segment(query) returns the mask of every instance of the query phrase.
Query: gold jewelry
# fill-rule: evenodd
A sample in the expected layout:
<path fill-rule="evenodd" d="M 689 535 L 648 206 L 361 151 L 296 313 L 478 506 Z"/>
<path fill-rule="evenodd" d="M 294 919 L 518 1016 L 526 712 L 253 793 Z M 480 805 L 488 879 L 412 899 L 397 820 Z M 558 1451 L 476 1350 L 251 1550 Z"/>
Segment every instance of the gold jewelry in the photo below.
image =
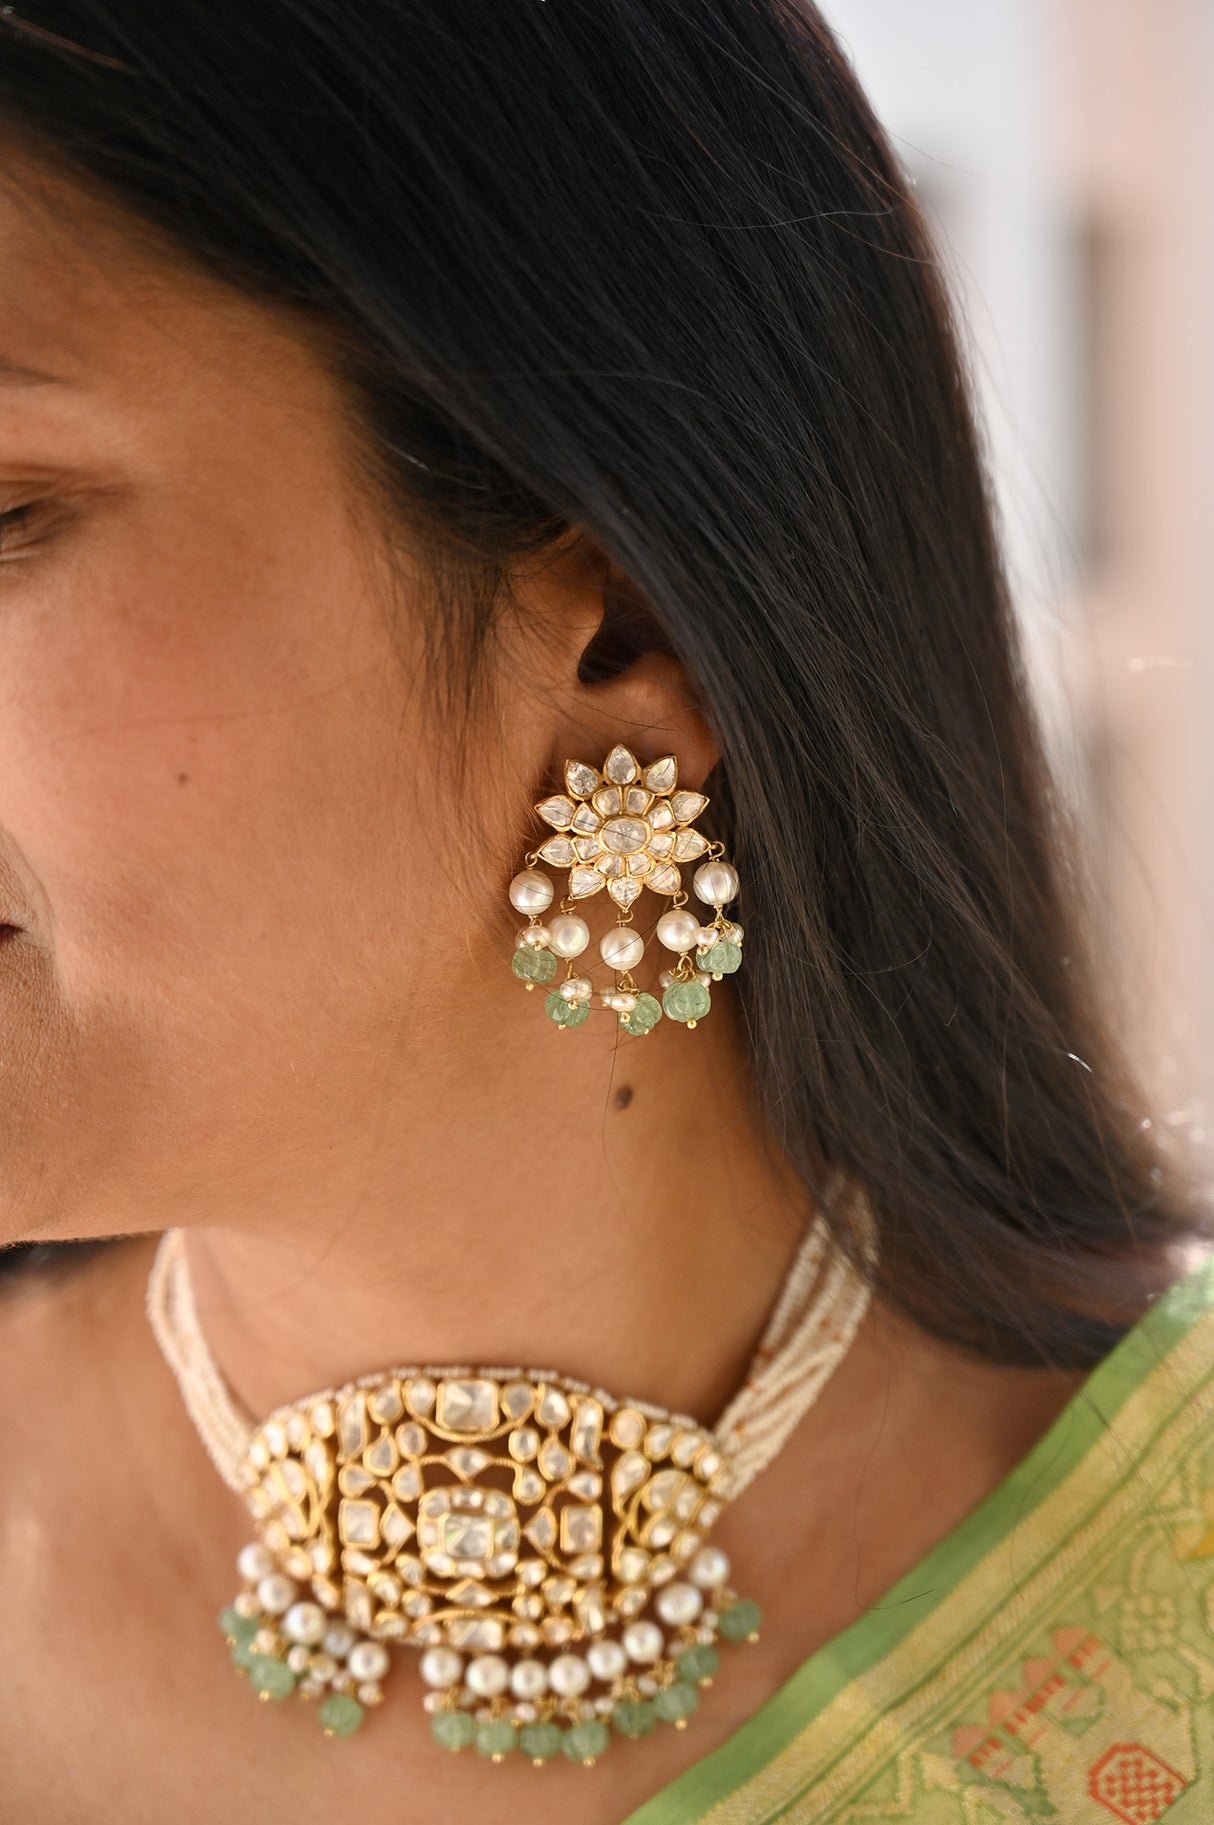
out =
<path fill-rule="evenodd" d="M 717 1641 L 756 1637 L 762 1611 L 730 1588 L 728 1556 L 705 1538 L 721 1511 L 772 1460 L 847 1350 L 869 1301 L 868 1287 L 836 1248 L 822 1217 L 806 1233 L 740 1390 L 713 1428 L 638 1399 L 621 1399 L 556 1371 L 470 1365 L 393 1367 L 283 1405 L 258 1425 L 240 1408 L 212 1358 L 197 1319 L 181 1229 L 164 1232 L 148 1279 L 147 1316 L 205 1447 L 224 1480 L 246 1500 L 258 1534 L 237 1557 L 243 1588 L 218 1618 L 235 1662 L 264 1700 L 296 1695 L 315 1702 L 326 1735 L 349 1735 L 380 1700 L 392 1642 L 419 1647 L 433 1736 L 452 1750 L 468 1745 L 497 1761 L 516 1748 L 538 1765 L 558 1753 L 591 1764 L 616 1734 L 641 1737 L 661 1719 L 682 1727 L 718 1666 Z"/>
<path fill-rule="evenodd" d="M 578 759 L 565 761 L 565 791 L 536 803 L 535 811 L 556 833 L 525 857 L 526 867 L 510 881 L 509 898 L 515 910 L 529 915 L 529 923 L 517 933 L 511 970 L 529 989 L 554 981 L 560 959 L 566 961 L 565 979 L 545 996 L 545 1011 L 559 1029 L 580 1025 L 590 1015 L 595 985 L 573 963 L 590 946 L 590 927 L 574 908 L 605 888 L 618 908 L 616 923 L 600 940 L 600 957 L 619 973 L 614 988 L 598 993 L 597 1006 L 615 1011 L 624 1030 L 642 1037 L 664 1016 L 693 1029 L 711 1008 L 710 983 L 738 970 L 744 928 L 725 918 L 724 909 L 739 893 L 738 875 L 720 843 L 712 843 L 692 826 L 710 801 L 703 793 L 678 787 L 677 759 L 669 754 L 645 765 L 622 743 L 608 753 L 601 771 Z M 634 904 L 645 887 L 671 900 L 655 926 L 659 942 L 678 956 L 676 965 L 660 974 L 661 1000 L 638 987 L 631 970 L 644 956 L 644 939 L 632 927 Z M 688 906 L 679 864 L 706 857 L 694 874 L 695 896 L 715 910 L 707 927 Z M 540 861 L 569 870 L 568 889 L 556 916 L 544 925 L 540 917 L 552 904 L 556 892 Z"/>

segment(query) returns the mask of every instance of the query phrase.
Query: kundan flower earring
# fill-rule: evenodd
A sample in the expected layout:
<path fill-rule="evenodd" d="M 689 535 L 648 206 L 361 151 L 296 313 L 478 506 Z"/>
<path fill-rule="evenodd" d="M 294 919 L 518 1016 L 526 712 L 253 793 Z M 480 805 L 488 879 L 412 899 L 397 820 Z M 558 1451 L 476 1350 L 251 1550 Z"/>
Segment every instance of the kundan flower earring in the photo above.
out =
<path fill-rule="evenodd" d="M 616 744 L 599 769 L 574 758 L 564 764 L 565 791 L 538 802 L 534 809 L 554 833 L 525 856 L 525 867 L 509 883 L 510 904 L 529 921 L 517 934 L 511 970 L 529 989 L 554 984 L 561 961 L 566 974 L 545 996 L 545 1012 L 559 1029 L 583 1024 L 594 1005 L 615 1012 L 623 1029 L 638 1036 L 648 1033 L 663 1016 L 692 1028 L 711 1010 L 710 984 L 738 970 L 744 928 L 726 917 L 723 909 L 739 895 L 738 877 L 721 844 L 712 842 L 693 826 L 710 801 L 702 792 L 679 787 L 676 756 L 666 755 L 644 766 L 627 746 Z M 669 899 L 655 926 L 658 942 L 678 959 L 657 978 L 662 997 L 640 988 L 632 972 L 645 953 L 645 942 L 633 924 L 635 903 L 644 889 Z M 614 985 L 598 991 L 578 961 L 591 946 L 591 928 L 576 907 L 605 890 L 617 909 L 615 924 L 599 939 L 599 956 L 618 975 Z M 690 906 L 680 865 L 699 861 L 692 878 L 695 896 L 714 913 L 706 925 Z M 567 887 L 556 915 L 543 920 L 556 897 L 554 883 L 540 862 L 569 871 Z"/>

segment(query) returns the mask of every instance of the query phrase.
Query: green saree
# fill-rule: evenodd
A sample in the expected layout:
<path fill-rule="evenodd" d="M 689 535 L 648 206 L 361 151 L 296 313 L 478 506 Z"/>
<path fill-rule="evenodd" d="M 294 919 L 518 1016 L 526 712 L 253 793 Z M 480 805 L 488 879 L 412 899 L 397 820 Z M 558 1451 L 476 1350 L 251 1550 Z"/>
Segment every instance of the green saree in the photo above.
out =
<path fill-rule="evenodd" d="M 1212 1257 L 1167 1291 L 1094 1371 L 1030 1453 L 976 1509 L 871 1611 L 818 1651 L 730 1738 L 629 1816 L 623 1825 L 860 1825 L 1114 1825 L 1214 1825 L 1214 1262 Z"/>

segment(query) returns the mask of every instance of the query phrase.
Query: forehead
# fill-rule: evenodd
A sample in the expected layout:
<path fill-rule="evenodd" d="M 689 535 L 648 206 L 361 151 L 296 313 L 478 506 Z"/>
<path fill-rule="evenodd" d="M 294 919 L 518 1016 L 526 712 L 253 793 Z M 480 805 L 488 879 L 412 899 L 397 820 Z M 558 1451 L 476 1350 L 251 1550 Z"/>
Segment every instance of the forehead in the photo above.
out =
<path fill-rule="evenodd" d="M 298 326 L 239 293 L 185 258 L 153 227 L 57 173 L 21 157 L 0 161 L 0 402 L 7 411 L 28 390 L 41 404 L 79 394 L 116 406 L 136 401 L 146 410 L 160 400 L 167 405 L 181 393 L 255 385 L 261 392 L 286 382 L 297 404 L 301 381 L 316 368 Z"/>

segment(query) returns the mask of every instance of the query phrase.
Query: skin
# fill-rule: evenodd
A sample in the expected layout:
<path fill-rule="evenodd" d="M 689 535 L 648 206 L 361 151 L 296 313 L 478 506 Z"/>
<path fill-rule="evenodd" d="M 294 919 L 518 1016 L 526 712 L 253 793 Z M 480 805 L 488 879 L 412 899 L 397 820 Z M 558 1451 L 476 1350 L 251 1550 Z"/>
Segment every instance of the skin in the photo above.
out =
<path fill-rule="evenodd" d="M 610 1776 L 441 1756 L 430 1742 L 411 1667 L 393 1666 L 386 1713 L 349 1745 L 329 1744 L 300 1705 L 257 1705 L 226 1667 L 213 1616 L 235 1589 L 233 1561 L 251 1526 L 204 1454 L 143 1316 L 143 1288 L 158 1232 L 185 1226 L 201 1318 L 225 1377 L 253 1413 L 395 1360 L 536 1362 L 713 1421 L 741 1380 L 809 1212 L 748 1113 L 744 1047 L 727 984 L 701 1027 L 628 1042 L 605 1014 L 559 1036 L 505 968 L 516 926 L 504 889 L 535 834 L 530 804 L 558 783 L 566 756 L 599 760 L 622 737 L 645 759 L 676 752 L 684 784 L 700 784 L 715 754 L 691 681 L 668 653 L 648 652 L 608 682 L 582 684 L 577 661 L 600 621 L 611 567 L 587 539 L 571 538 L 514 579 L 518 612 L 502 621 L 491 712 L 469 724 L 470 779 L 456 777 L 422 661 L 421 561 L 388 569 L 356 492 L 341 397 L 296 328 L 129 240 L 122 222 L 67 186 L 0 190 L 1 359 L 51 371 L 55 382 L 0 381 L 0 510 L 46 502 L 24 525 L 0 526 L 0 916 L 12 929 L 0 949 L 0 1241 L 126 1236 L 85 1272 L 24 1277 L 0 1297 L 0 1365 L 11 1418 L 0 1508 L 0 1623 L 9 1668 L 0 1743 L 14 1818 L 208 1821 L 276 1818 L 449 1820 L 618 1821 L 734 1731 L 814 1649 L 857 1620 L 1005 1475 L 1049 1424 L 1079 1379 L 970 1363 L 875 1306 L 823 1395 L 715 1534 L 769 1617 L 759 1644 L 734 1650 L 689 1729 L 612 1751 Z"/>

